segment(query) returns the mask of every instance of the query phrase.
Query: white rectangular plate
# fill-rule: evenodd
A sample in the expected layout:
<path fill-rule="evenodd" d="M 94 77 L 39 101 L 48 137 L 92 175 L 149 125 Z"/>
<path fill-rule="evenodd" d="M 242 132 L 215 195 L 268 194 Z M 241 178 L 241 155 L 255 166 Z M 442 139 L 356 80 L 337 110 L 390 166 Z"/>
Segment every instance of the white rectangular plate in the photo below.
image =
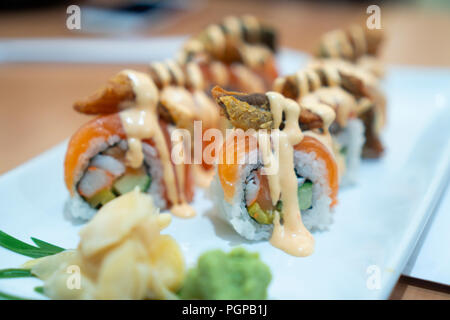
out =
<path fill-rule="evenodd" d="M 434 214 L 431 218 L 421 236 L 419 242 L 409 260 L 402 274 L 417 278 L 443 284 L 450 285 L 450 251 L 447 246 L 450 242 L 450 234 L 448 231 L 450 224 L 450 185 L 448 185 L 440 203 Z"/>
<path fill-rule="evenodd" d="M 192 265 L 201 253 L 209 249 L 220 248 L 228 250 L 235 246 L 243 246 L 249 250 L 259 252 L 263 261 L 272 269 L 273 279 L 269 289 L 269 297 L 276 299 L 382 299 L 387 298 L 404 267 L 448 179 L 450 158 L 450 107 L 445 104 L 445 81 L 448 77 L 448 73 L 427 70 L 391 67 L 385 81 L 385 87 L 388 98 L 388 122 L 384 135 L 386 154 L 381 160 L 363 162 L 358 186 L 340 191 L 334 223 L 328 231 L 315 234 L 316 240 L 316 251 L 312 256 L 305 258 L 292 257 L 264 242 L 252 243 L 243 240 L 226 224 L 215 217 L 212 203 L 206 199 L 204 192 L 197 192 L 194 205 L 198 212 L 198 217 L 190 220 L 175 219 L 166 231 L 179 241 L 188 265 Z M 1 206 L 0 229 L 26 241 L 33 236 L 66 248 L 75 248 L 78 241 L 77 232 L 80 227 L 62 214 L 68 194 L 63 183 L 63 162 L 66 144 L 62 144 L 0 177 L 0 200 Z M 40 283 L 35 279 L 0 280 L 0 291 L 35 298 L 41 297 L 32 292 L 32 287 Z M 291 51 L 283 51 L 279 61 L 283 72 L 294 72 L 304 61 L 304 55 Z M 0 248 L 0 268 L 17 267 L 28 259 Z"/>

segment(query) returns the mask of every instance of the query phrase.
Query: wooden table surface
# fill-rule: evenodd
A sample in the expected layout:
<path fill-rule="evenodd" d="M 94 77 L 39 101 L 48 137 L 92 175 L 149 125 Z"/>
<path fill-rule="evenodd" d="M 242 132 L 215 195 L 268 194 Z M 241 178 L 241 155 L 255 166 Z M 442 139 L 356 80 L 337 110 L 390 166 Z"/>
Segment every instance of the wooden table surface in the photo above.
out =
<path fill-rule="evenodd" d="M 73 101 L 90 93 L 112 75 L 124 68 L 145 69 L 144 65 L 70 64 L 17 63 L 13 64 L 0 64 L 0 148 L 1 152 L 0 165 L 0 174 L 11 169 L 69 137 L 88 117 L 75 113 L 71 108 Z M 281 35 L 281 45 L 308 51 L 312 50 L 320 34 L 328 30 L 360 21 L 366 17 L 365 7 L 355 6 L 336 6 L 328 4 L 316 4 L 312 2 L 298 2 L 238 1 L 234 0 L 222 1 L 209 1 L 193 11 L 177 11 L 166 18 L 163 24 L 139 30 L 132 36 L 173 35 L 195 33 L 207 24 L 229 14 L 252 13 L 277 27 Z M 386 30 L 387 38 L 382 54 L 382 59 L 388 63 L 410 64 L 432 66 L 450 66 L 450 13 L 441 11 L 427 11 L 422 9 L 405 7 L 381 7 L 382 26 Z M 102 36 L 70 31 L 65 26 L 66 13 L 65 6 L 24 12 L 0 12 L 0 38 L 73 37 L 85 37 Z M 401 277 L 391 296 L 392 299 L 450 299 L 450 287 L 434 284 L 405 277 Z"/>

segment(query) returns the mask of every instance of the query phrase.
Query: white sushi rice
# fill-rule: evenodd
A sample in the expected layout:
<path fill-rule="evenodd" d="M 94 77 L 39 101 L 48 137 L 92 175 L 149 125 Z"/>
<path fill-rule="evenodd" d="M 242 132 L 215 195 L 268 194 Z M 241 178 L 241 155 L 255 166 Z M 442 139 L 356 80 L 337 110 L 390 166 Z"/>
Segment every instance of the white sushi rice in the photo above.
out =
<path fill-rule="evenodd" d="M 340 181 L 340 185 L 341 187 L 355 184 L 357 182 L 359 169 L 361 161 L 361 154 L 363 146 L 365 141 L 364 134 L 364 125 L 360 119 L 353 119 L 349 120 L 346 128 L 336 135 L 333 136 L 341 147 L 346 147 L 345 163 L 346 169 L 344 174 Z"/>
<path fill-rule="evenodd" d="M 163 196 L 164 190 L 162 180 L 162 166 L 156 152 L 155 148 L 145 143 L 143 143 L 144 160 L 147 166 L 149 175 L 151 176 L 152 180 L 150 187 L 146 192 L 152 195 L 154 202 L 156 206 L 163 209 L 166 208 L 167 204 Z M 77 185 L 87 168 L 88 168 L 95 156 L 104 151 L 110 147 L 117 145 L 123 150 L 127 150 L 128 146 L 126 140 L 121 140 L 119 136 L 114 136 L 105 142 L 91 141 L 91 146 L 83 156 L 80 167 L 76 176 L 74 177 Z M 95 214 L 97 210 L 91 207 L 79 194 L 76 187 L 75 189 L 74 196 L 69 198 L 65 205 L 65 212 L 70 216 L 77 219 L 86 220 L 90 220 Z"/>
<path fill-rule="evenodd" d="M 258 224 L 247 212 L 245 197 L 246 179 L 254 169 L 262 166 L 259 164 L 245 166 L 240 176 L 240 180 L 236 185 L 236 191 L 232 203 L 225 201 L 223 190 L 217 173 L 211 185 L 213 201 L 217 204 L 219 215 L 233 227 L 240 235 L 249 240 L 264 240 L 270 238 L 273 230 L 273 225 Z M 295 151 L 294 158 L 296 170 L 299 174 L 313 182 L 313 189 L 312 208 L 301 212 L 303 222 L 308 229 L 312 231 L 317 230 L 325 230 L 332 222 L 332 213 L 329 208 L 331 201 L 329 196 L 330 190 L 325 175 L 326 168 L 324 163 L 315 159 L 315 154 Z"/>
<path fill-rule="evenodd" d="M 331 199 L 329 195 L 331 191 L 326 176 L 326 164 L 321 160 L 316 160 L 316 156 L 314 152 L 307 153 L 298 151 L 295 151 L 294 156 L 294 163 L 297 173 L 303 177 L 313 182 L 312 206 L 311 209 L 303 210 L 301 214 L 303 222 L 306 228 L 311 231 L 318 230 L 325 230 L 333 222 L 332 213 L 330 209 Z"/>

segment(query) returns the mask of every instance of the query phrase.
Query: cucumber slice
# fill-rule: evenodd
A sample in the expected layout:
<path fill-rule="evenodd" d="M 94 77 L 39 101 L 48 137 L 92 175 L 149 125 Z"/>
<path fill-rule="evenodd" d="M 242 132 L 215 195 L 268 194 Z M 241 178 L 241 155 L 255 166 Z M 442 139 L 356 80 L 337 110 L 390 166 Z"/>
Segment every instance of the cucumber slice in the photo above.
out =
<path fill-rule="evenodd" d="M 306 210 L 312 207 L 312 197 L 313 189 L 312 191 L 313 184 L 311 181 L 307 181 L 298 187 L 298 193 L 297 193 L 300 210 Z"/>
<path fill-rule="evenodd" d="M 95 194 L 91 197 L 90 198 L 86 198 L 86 200 L 90 205 L 91 207 L 96 208 L 103 205 L 112 200 L 116 197 L 113 192 L 109 189 L 103 189 Z"/>
<path fill-rule="evenodd" d="M 151 182 L 151 178 L 145 173 L 140 172 L 138 173 L 128 173 L 119 178 L 114 184 L 113 188 L 118 194 L 122 195 L 133 190 L 137 186 L 143 192 L 147 191 L 150 186 Z"/>

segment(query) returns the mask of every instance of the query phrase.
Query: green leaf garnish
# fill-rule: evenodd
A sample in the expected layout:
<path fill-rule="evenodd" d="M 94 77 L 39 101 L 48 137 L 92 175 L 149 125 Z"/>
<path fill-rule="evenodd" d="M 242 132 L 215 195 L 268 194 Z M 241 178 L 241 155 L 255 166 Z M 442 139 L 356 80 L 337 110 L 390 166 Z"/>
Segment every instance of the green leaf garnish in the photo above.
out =
<path fill-rule="evenodd" d="M 0 279 L 17 278 L 30 277 L 34 277 L 34 276 L 29 269 L 16 269 L 10 268 L 12 269 L 6 269 L 0 270 Z"/>
<path fill-rule="evenodd" d="M 36 246 L 31 245 L 9 235 L 2 231 L 0 231 L 0 246 L 17 253 L 33 258 L 39 258 L 59 253 L 66 250 L 62 248 L 36 238 L 30 237 Z M 34 277 L 34 276 L 29 269 L 9 268 L 11 269 L 6 269 L 0 270 L 0 279 L 28 277 Z M 0 291 L 0 300 L 28 300 L 29 298 L 20 297 L 5 293 Z M 39 293 L 44 294 L 44 290 L 43 287 L 36 287 L 34 290 Z"/>
<path fill-rule="evenodd" d="M 58 253 L 63 251 L 66 250 L 62 248 L 49 243 L 39 239 L 32 237 L 31 236 L 31 240 L 39 247 L 43 249 L 46 249 L 55 251 L 55 253 Z"/>
<path fill-rule="evenodd" d="M 34 288 L 35 293 L 36 292 L 44 295 L 44 287 L 42 286 L 38 286 Z"/>
<path fill-rule="evenodd" d="M 0 300 L 31 300 L 31 299 L 20 297 L 8 294 L 0 291 Z"/>
<path fill-rule="evenodd" d="M 9 235 L 2 231 L 0 231 L 0 246 L 17 253 L 33 258 L 38 258 L 47 256 L 55 254 L 64 251 L 65 249 L 53 245 L 41 240 L 32 237 L 33 242 L 37 245 L 36 247 L 21 241 Z"/>

